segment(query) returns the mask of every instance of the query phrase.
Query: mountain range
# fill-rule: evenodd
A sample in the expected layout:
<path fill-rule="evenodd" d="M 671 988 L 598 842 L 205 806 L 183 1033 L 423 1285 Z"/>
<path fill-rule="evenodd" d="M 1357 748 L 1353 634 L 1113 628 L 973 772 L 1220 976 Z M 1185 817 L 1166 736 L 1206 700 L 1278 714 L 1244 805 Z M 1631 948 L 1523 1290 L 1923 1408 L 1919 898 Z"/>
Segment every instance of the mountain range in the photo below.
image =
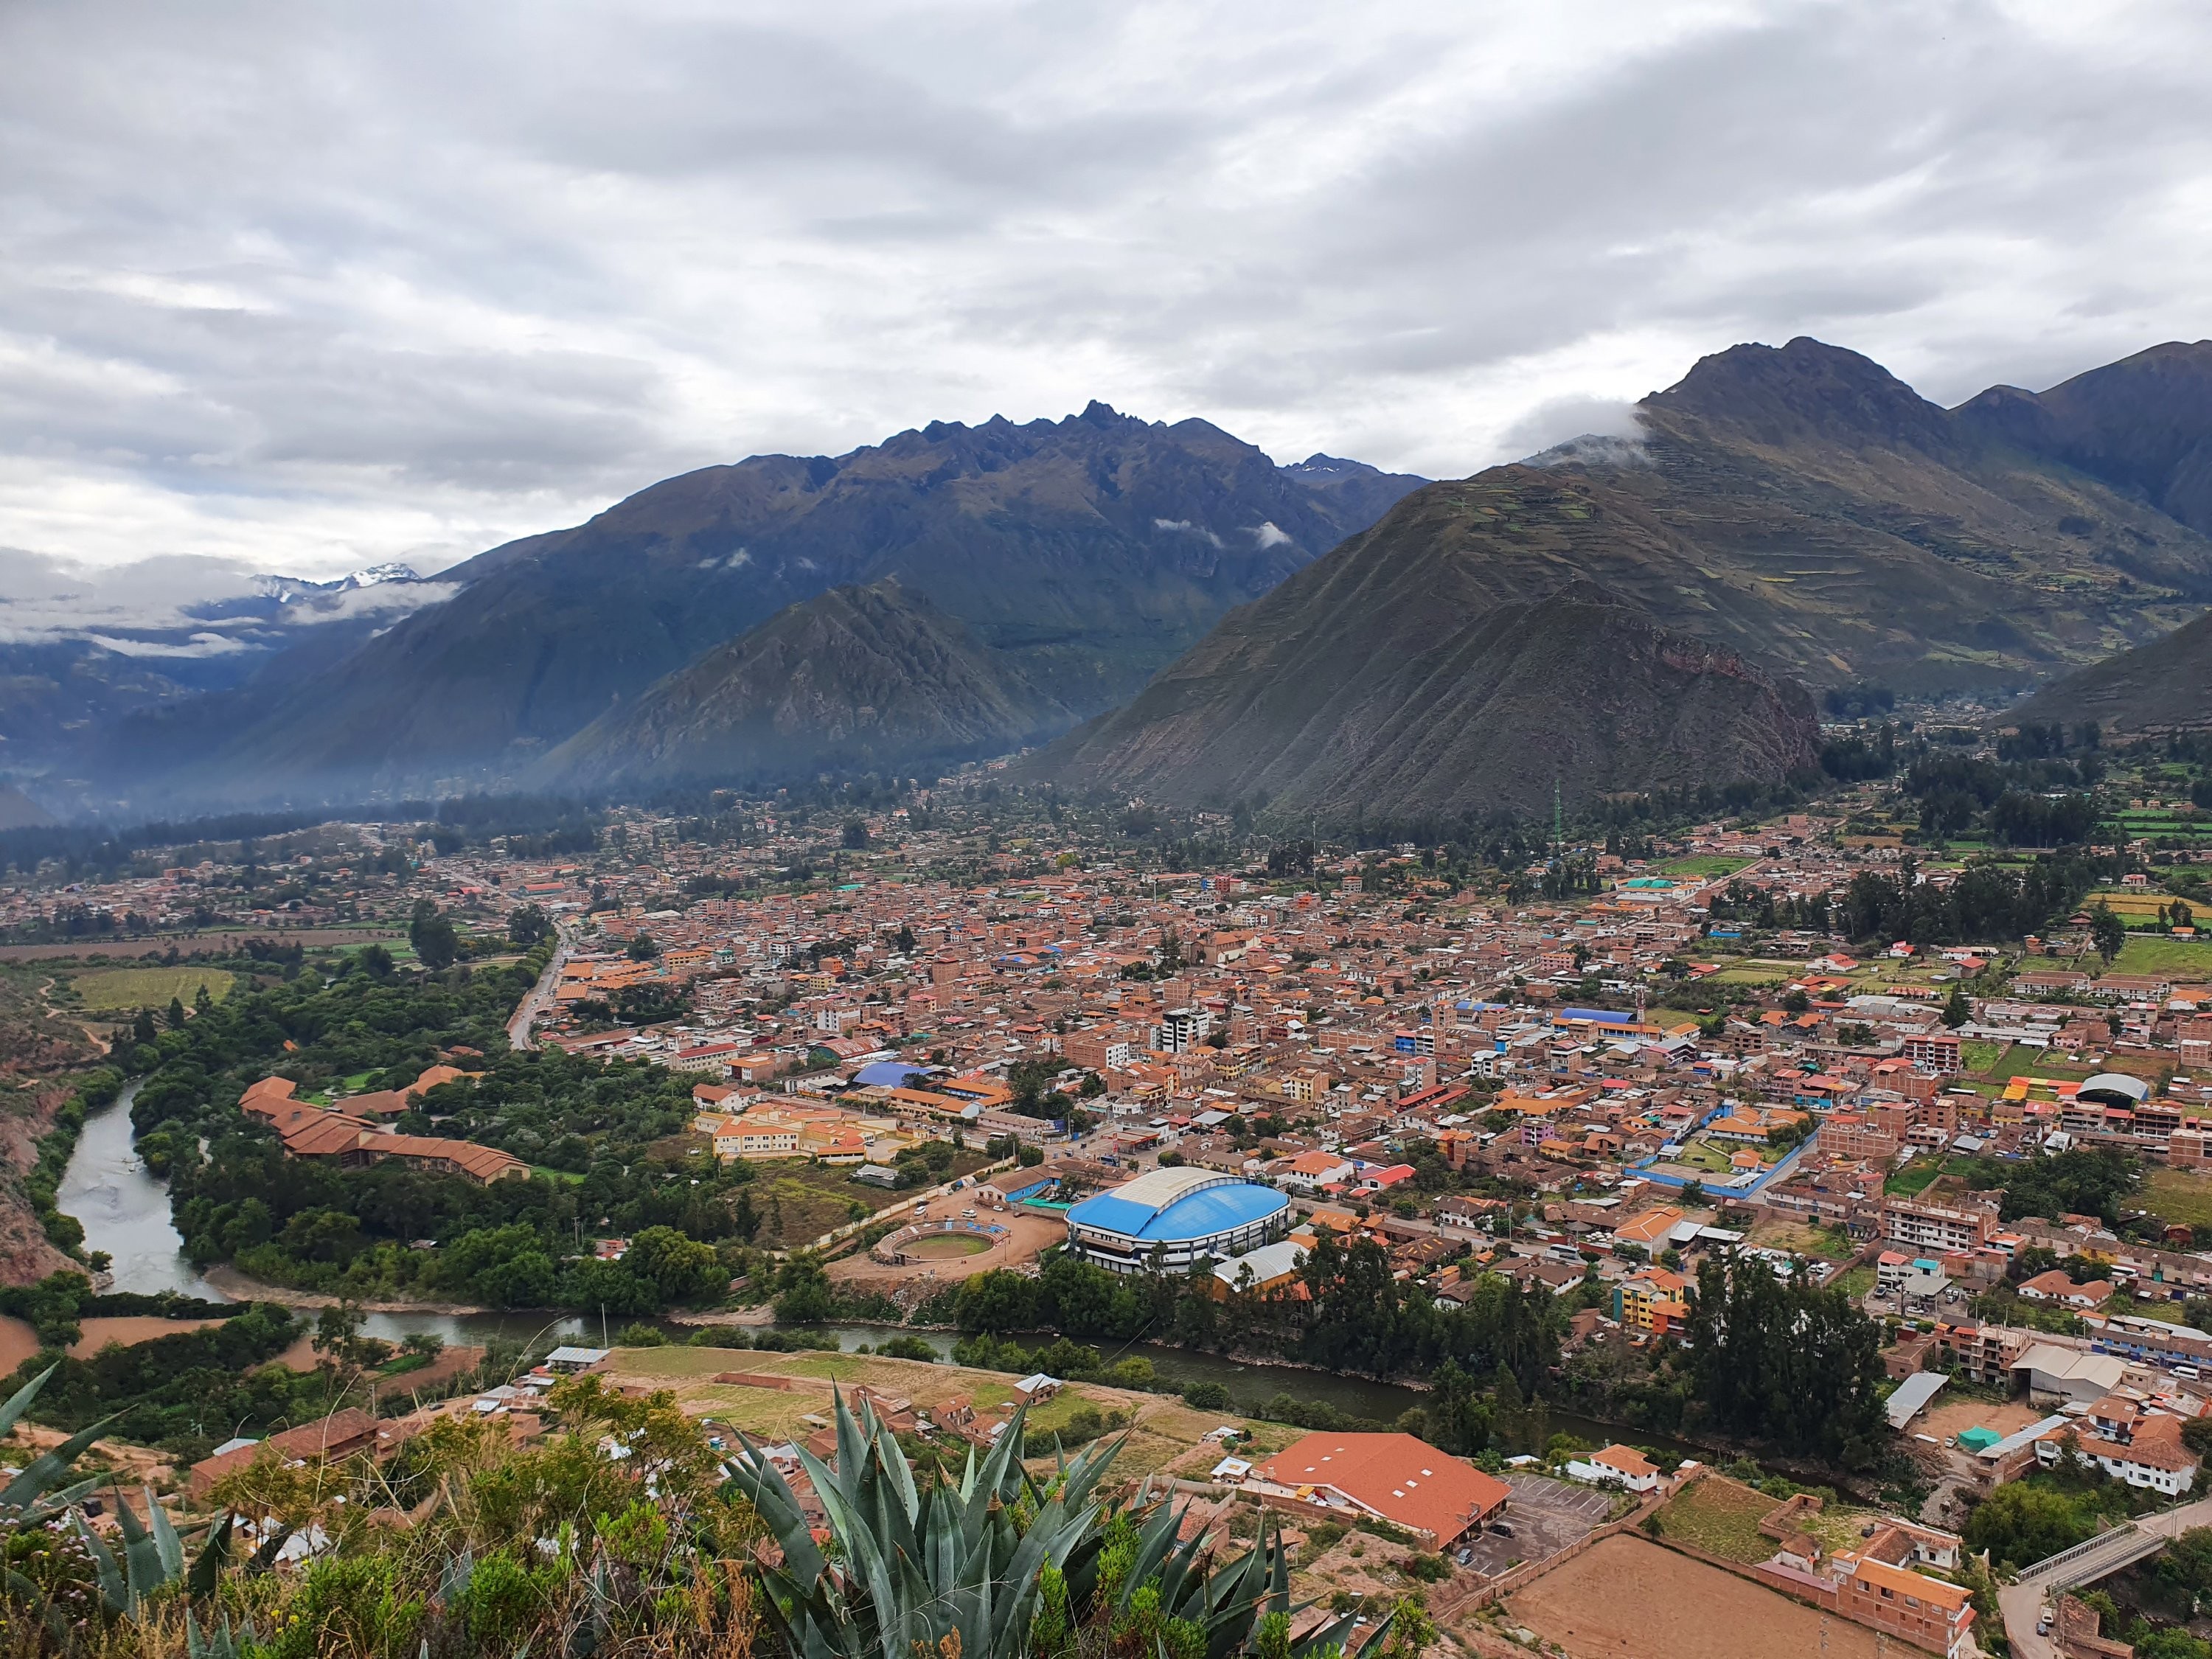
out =
<path fill-rule="evenodd" d="M 1146 422 L 1097 403 L 1060 422 L 933 423 L 836 458 L 769 455 L 686 474 L 644 489 L 580 526 L 506 544 L 441 574 L 460 587 L 447 602 L 405 619 L 311 678 L 265 698 L 236 697 L 222 711 L 161 709 L 127 724 L 106 757 L 110 775 L 141 780 L 155 756 L 170 757 L 169 791 L 211 797 L 322 796 L 542 776 L 545 753 L 708 652 L 831 588 L 898 580 L 1011 661 L 1023 684 L 1064 722 L 1117 703 L 1200 638 L 1230 606 L 1258 596 L 1423 481 L 1321 455 L 1287 468 L 1206 422 Z"/>
<path fill-rule="evenodd" d="M 1638 439 L 1583 439 L 1520 463 L 1411 492 L 1374 526 L 1236 613 L 1127 705 L 1071 734 L 1030 763 L 1031 775 L 1190 803 L 1264 795 L 1291 808 L 1339 812 L 1380 800 L 1404 811 L 1545 805 L 1556 779 L 1570 796 L 1646 789 L 1672 780 L 1774 781 L 1811 757 L 1805 684 L 1875 682 L 1910 694 L 2008 693 L 2136 641 L 2156 639 L 2212 601 L 2212 540 L 2143 499 L 2148 477 L 2180 478 L 2165 424 L 2136 421 L 2158 443 L 2099 432 L 2094 410 L 2131 409 L 2127 386 L 2212 385 L 2212 345 L 2162 349 L 2105 369 L 2094 393 L 2049 394 L 2064 421 L 1992 422 L 1991 401 L 2015 411 L 2030 393 L 1985 394 L 1956 412 L 1937 407 L 1863 356 L 1802 337 L 1781 348 L 1741 345 L 1702 360 L 1681 382 L 1638 405 Z"/>
<path fill-rule="evenodd" d="M 348 635 L 278 626 L 259 614 L 225 634 L 204 605 L 159 641 L 46 638 L 37 648 L 107 653 L 130 695 L 48 714 L 44 742 L 113 799 L 147 808 L 473 787 L 623 790 L 684 781 L 765 781 L 830 769 L 919 769 L 1063 736 L 1026 763 L 1027 775 L 1190 802 L 1259 794 L 1322 812 L 1362 804 L 1452 811 L 1693 781 L 1771 781 L 1808 763 L 1814 743 L 1807 690 L 1871 682 L 1906 696 L 2006 700 L 2037 688 L 2093 687 L 2169 723 L 2212 716 L 2192 623 L 2212 599 L 2212 342 L 2160 346 L 2038 393 L 2001 386 L 1947 410 L 1858 353 L 1806 338 L 1721 350 L 1637 406 L 1632 435 L 1584 438 L 1459 481 L 1433 483 L 1321 454 L 1287 467 L 1203 420 L 1148 423 L 1096 403 L 1065 420 L 931 424 L 838 457 L 762 456 L 665 480 L 579 526 L 495 547 L 424 584 L 372 570 L 337 595 L 257 592 L 237 605 L 337 611 L 386 589 L 401 598 Z M 254 665 L 162 678 L 196 645 L 219 657 L 251 635 Z M 81 693 L 87 676 L 53 665 L 46 680 Z M 19 738 L 0 684 L 0 736 Z"/>
<path fill-rule="evenodd" d="M 88 760 L 88 738 L 102 738 L 133 714 L 193 702 L 258 682 L 273 688 L 312 665 L 345 657 L 402 615 L 450 597 L 458 588 L 398 564 L 380 565 L 327 581 L 267 574 L 216 558 L 174 556 L 88 571 L 14 550 L 0 550 L 0 765 L 27 775 L 76 769 Z"/>

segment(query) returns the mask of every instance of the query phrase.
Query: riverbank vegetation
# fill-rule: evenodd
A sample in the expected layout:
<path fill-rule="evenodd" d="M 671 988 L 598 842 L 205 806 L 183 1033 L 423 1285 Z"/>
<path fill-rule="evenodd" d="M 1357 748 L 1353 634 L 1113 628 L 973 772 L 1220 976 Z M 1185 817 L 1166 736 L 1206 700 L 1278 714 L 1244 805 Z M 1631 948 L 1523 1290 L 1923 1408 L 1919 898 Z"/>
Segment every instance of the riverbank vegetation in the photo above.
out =
<path fill-rule="evenodd" d="M 1426 1381 L 1429 1393 L 1395 1424 L 1457 1455 L 1544 1449 L 1553 1405 L 1662 1437 L 1686 1436 L 1770 1453 L 1804 1467 L 1868 1474 L 1905 1492 L 1910 1475 L 1886 1464 L 1880 1329 L 1838 1292 L 1778 1278 L 1762 1263 L 1706 1264 L 1697 1287 L 1692 1342 L 1664 1340 L 1632 1350 L 1618 1332 L 1604 1341 L 1569 1346 L 1572 1314 L 1604 1299 L 1595 1279 L 1557 1296 L 1493 1274 L 1475 1278 L 1464 1301 L 1442 1301 L 1417 1282 L 1395 1279 L 1382 1248 L 1364 1240 L 1345 1249 L 1324 1233 L 1303 1267 L 1297 1291 L 1215 1300 L 1205 1268 L 1184 1276 L 1115 1275 L 1073 1255 L 1054 1255 L 1035 1279 L 1000 1269 L 967 1279 L 952 1298 L 951 1312 L 964 1334 L 955 1359 L 983 1368 L 1049 1373 L 1134 1388 L 1160 1386 L 1093 1346 L 1150 1340 L 1382 1380 Z M 1316 1429 L 1370 1426 L 1327 1404 L 1285 1392 L 1247 1407 L 1267 1418 Z"/>
<path fill-rule="evenodd" d="M 503 1024 L 550 953 L 545 944 L 511 966 L 403 975 L 354 957 L 198 1008 L 188 1021 L 126 1047 L 119 1058 L 142 1078 L 131 1116 L 148 1167 L 168 1177 L 176 1224 L 195 1263 L 229 1261 L 268 1284 L 363 1298 L 422 1297 L 501 1307 L 591 1310 L 629 1318 L 722 1299 L 733 1273 L 748 1267 L 759 1208 L 747 1202 L 749 1165 L 720 1166 L 676 1141 L 693 1114 L 689 1079 L 657 1066 L 577 1060 L 557 1049 L 509 1052 Z M 292 1079 L 301 1093 L 402 1089 L 439 1063 L 471 1074 L 430 1089 L 398 1127 L 493 1146 L 537 1167 L 533 1178 L 483 1186 L 385 1163 L 357 1170 L 287 1157 L 272 1130 L 239 1109 L 245 1087 L 267 1075 Z M 611 1233 L 630 1240 L 620 1260 L 600 1259 L 590 1235 Z"/>

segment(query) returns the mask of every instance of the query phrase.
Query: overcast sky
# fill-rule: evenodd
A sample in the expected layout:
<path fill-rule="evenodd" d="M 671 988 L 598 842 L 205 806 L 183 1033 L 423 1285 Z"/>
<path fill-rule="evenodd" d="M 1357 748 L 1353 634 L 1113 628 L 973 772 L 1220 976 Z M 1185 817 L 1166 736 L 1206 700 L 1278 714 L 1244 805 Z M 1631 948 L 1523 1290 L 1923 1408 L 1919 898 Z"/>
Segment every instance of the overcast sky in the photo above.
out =
<path fill-rule="evenodd" d="M 400 558 L 427 570 L 516 534 L 572 522 L 672 471 L 763 451 L 839 452 L 932 419 L 1060 416 L 1095 397 L 1152 419 L 1202 415 L 1288 460 L 1318 450 L 1453 477 L 1619 417 L 1606 407 L 1672 382 L 1703 352 L 1807 333 L 1868 352 L 1947 404 L 1998 380 L 2040 386 L 2161 340 L 2212 335 L 2212 6 L 2177 4 L 1478 3 L 814 3 L 111 4 L 15 0 L 0 9 L 0 545 L 84 564 L 191 552 L 307 575 Z"/>

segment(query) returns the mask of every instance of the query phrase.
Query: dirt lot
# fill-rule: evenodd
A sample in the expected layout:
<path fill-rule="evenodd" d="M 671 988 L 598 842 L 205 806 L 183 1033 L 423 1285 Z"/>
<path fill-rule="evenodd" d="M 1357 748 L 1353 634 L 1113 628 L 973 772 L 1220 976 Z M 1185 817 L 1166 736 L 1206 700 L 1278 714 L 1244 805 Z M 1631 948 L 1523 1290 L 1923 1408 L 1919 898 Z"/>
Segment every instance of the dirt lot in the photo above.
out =
<path fill-rule="evenodd" d="M 1775 1659 L 1784 1655 L 1822 1655 L 1826 1659 L 1875 1659 L 1883 1652 L 1908 1651 L 1893 1644 L 1881 1645 L 1876 1632 L 1791 1601 L 1774 1591 L 1638 1538 L 1615 1535 L 1510 1597 L 1506 1615 L 1579 1659 Z"/>
<path fill-rule="evenodd" d="M 2022 1402 L 1995 1403 L 1967 1398 L 1948 1400 L 1942 1395 L 1909 1425 L 1911 1432 L 1929 1434 L 1942 1441 L 1975 1426 L 1986 1427 L 2003 1437 L 2038 1421 L 2044 1415 Z"/>
<path fill-rule="evenodd" d="M 924 1267 L 884 1265 L 861 1251 L 831 1263 L 828 1270 L 833 1280 L 881 1283 L 908 1280 L 921 1277 L 956 1281 L 989 1270 L 1035 1260 L 1042 1250 L 1066 1238 L 1066 1225 L 1062 1220 L 1017 1211 L 989 1212 L 990 1219 L 1008 1228 L 1007 1237 L 981 1253 L 940 1261 Z"/>
<path fill-rule="evenodd" d="M 1516 1562 L 1543 1560 L 1578 1540 L 1612 1516 L 1613 1495 L 1540 1476 L 1516 1472 L 1504 1476 L 1514 1491 L 1502 1517 L 1514 1530 L 1510 1538 L 1488 1530 L 1469 1541 L 1469 1569 L 1486 1578 L 1498 1577 Z"/>

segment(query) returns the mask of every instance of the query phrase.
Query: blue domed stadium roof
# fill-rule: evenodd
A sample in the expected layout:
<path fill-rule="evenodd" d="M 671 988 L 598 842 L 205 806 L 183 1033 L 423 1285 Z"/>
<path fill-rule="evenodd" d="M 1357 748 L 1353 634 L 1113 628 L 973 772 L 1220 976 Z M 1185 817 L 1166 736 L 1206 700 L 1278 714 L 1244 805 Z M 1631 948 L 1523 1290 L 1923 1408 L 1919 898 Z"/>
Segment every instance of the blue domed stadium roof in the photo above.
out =
<path fill-rule="evenodd" d="M 1115 1189 L 1083 1200 L 1066 1212 L 1070 1224 L 1115 1233 L 1145 1243 L 1180 1243 L 1228 1232 L 1273 1216 L 1289 1206 L 1287 1196 L 1270 1188 L 1218 1172 L 1196 1169 L 1165 1169 L 1148 1172 Z"/>

